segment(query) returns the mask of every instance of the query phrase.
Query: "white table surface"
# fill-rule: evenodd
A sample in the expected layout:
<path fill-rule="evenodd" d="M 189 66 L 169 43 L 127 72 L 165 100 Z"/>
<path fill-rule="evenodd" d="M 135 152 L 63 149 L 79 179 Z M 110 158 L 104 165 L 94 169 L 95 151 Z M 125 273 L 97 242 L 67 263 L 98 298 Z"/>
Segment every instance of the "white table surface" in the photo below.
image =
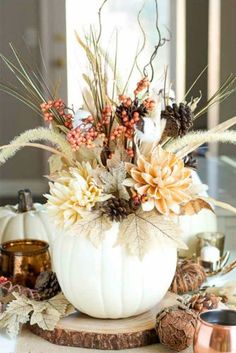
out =
<path fill-rule="evenodd" d="M 41 338 L 34 335 L 27 330 L 23 330 L 21 334 L 18 338 L 13 340 L 9 338 L 6 334 L 0 333 L 0 353 L 73 353 L 78 352 L 83 353 L 96 352 L 100 352 L 97 350 L 91 350 L 79 348 L 72 348 L 54 345 L 46 341 Z M 236 281 L 236 269 L 228 274 L 221 276 L 214 277 L 209 280 L 209 285 L 213 285 L 222 286 L 226 283 L 233 281 Z M 174 352 L 162 347 L 159 343 L 154 345 L 148 346 L 135 349 L 132 349 L 132 353 L 150 353 L 154 352 L 159 353 L 169 353 Z M 231 253 L 230 261 L 236 258 L 236 251 Z M 121 352 L 127 353 L 131 353 L 131 350 L 124 350 Z M 193 351 L 190 349 L 185 352 L 190 353 Z M 111 352 L 118 352 L 116 351 L 108 351 Z"/>

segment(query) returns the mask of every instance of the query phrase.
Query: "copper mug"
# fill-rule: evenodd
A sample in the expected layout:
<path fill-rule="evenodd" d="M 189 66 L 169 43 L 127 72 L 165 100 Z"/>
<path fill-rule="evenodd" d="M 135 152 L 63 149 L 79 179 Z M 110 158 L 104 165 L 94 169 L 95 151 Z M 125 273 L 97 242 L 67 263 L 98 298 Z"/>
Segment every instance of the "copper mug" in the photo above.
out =
<path fill-rule="evenodd" d="M 8 241 L 0 245 L 0 271 L 1 275 L 10 279 L 13 284 L 19 284 L 30 288 L 34 288 L 37 276 L 40 274 L 38 273 L 51 269 L 51 260 L 48 248 L 50 247 L 47 242 L 39 240 L 25 239 L 21 240 Z"/>
<path fill-rule="evenodd" d="M 224 309 L 225 310 L 213 310 L 204 312 L 200 314 L 198 323 L 197 328 L 195 334 L 193 347 L 195 353 L 215 353 L 219 352 L 230 353 L 236 353 L 236 311 Z"/>

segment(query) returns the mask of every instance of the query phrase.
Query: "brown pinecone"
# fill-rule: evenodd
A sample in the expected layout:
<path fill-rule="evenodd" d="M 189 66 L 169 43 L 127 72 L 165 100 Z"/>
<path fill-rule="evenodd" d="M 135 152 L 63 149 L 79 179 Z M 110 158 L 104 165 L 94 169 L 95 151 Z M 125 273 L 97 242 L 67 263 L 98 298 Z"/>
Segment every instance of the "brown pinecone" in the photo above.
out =
<path fill-rule="evenodd" d="M 130 214 L 134 212 L 133 211 L 131 205 L 127 200 L 114 197 L 96 205 L 96 208 L 100 210 L 102 214 L 104 214 L 108 216 L 112 221 L 120 222 Z"/>
<path fill-rule="evenodd" d="M 175 276 L 172 282 L 170 289 L 170 291 L 175 293 L 178 294 L 182 294 L 197 290 L 198 290 L 206 278 L 206 275 L 203 267 L 200 265 L 190 260 L 183 260 L 185 261 L 180 261 L 177 266 Z"/>
<path fill-rule="evenodd" d="M 197 160 L 193 155 L 191 152 L 190 154 L 189 154 L 183 158 L 183 160 L 185 167 L 192 168 L 190 169 L 196 170 L 197 168 Z"/>
<path fill-rule="evenodd" d="M 188 304 L 187 304 L 189 308 L 194 310 L 198 312 L 202 312 L 208 310 L 210 310 L 218 308 L 219 303 L 221 300 L 221 298 L 216 296 L 215 294 L 208 294 L 204 293 L 206 294 L 197 294 L 192 296 L 188 302 Z"/>
<path fill-rule="evenodd" d="M 192 344 L 195 331 L 197 323 L 197 314 L 192 310 L 185 306 L 181 304 L 181 305 L 172 306 L 164 309 L 157 315 L 156 322 L 156 331 L 160 341 L 160 343 L 175 351 L 181 351 L 187 348 Z"/>
<path fill-rule="evenodd" d="M 40 300 L 45 300 L 49 299 L 53 297 L 61 291 L 61 289 L 57 279 L 56 274 L 52 271 L 46 271 L 40 273 L 36 280 L 35 286 L 35 290 L 37 290 L 40 297 Z"/>
<path fill-rule="evenodd" d="M 193 121 L 194 115 L 189 106 L 183 103 L 180 103 L 179 106 L 175 103 L 174 102 L 172 106 L 168 105 L 161 113 L 161 119 L 166 119 L 166 126 L 164 131 L 163 134 L 164 137 L 176 137 L 180 136 L 180 137 L 184 136 L 193 125 Z"/>

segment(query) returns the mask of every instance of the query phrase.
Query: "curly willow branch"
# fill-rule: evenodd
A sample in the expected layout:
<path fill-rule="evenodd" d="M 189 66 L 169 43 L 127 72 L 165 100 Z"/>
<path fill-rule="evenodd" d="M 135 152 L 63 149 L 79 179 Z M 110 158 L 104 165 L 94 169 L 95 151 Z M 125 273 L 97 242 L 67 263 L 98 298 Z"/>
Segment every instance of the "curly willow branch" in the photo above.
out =
<path fill-rule="evenodd" d="M 153 62 L 157 55 L 159 48 L 163 46 L 166 42 L 170 40 L 171 39 L 162 38 L 161 32 L 159 26 L 159 17 L 158 2 L 159 1 L 155 0 L 155 4 L 156 20 L 155 25 L 158 37 L 158 41 L 157 45 L 155 45 L 153 53 L 151 55 L 149 62 L 145 65 L 143 69 L 143 73 L 145 77 L 149 77 L 148 76 L 147 68 L 150 67 L 151 72 L 151 76 L 149 81 L 151 82 L 153 81 L 155 72 L 154 71 Z"/>
<path fill-rule="evenodd" d="M 179 138 L 168 145 L 167 150 L 175 153 L 182 148 L 183 148 L 191 144 L 195 144 L 201 145 L 204 143 L 210 143 L 219 142 L 236 144 L 236 131 L 214 132 L 207 131 L 205 132 L 198 131 L 196 132 L 190 133 L 181 138 Z"/>
<path fill-rule="evenodd" d="M 6 146 L 2 146 L 2 150 L 0 153 L 0 165 L 3 165 L 7 160 L 15 155 L 22 147 L 27 146 L 42 148 L 49 151 L 53 153 L 59 154 L 65 158 L 71 163 L 73 159 L 73 152 L 69 143 L 60 134 L 53 131 L 47 128 L 43 128 L 38 128 L 26 131 L 20 135 L 10 142 L 10 144 Z M 38 144 L 31 145 L 30 142 L 41 141 L 47 141 L 57 147 L 57 149 L 43 145 L 39 144 L 36 146 Z M 41 147 L 44 146 L 45 148 Z"/>
<path fill-rule="evenodd" d="M 102 19 L 101 21 L 102 11 L 104 6 L 108 0 L 104 0 L 98 11 L 99 28 L 99 33 L 96 41 L 96 45 L 98 45 L 99 42 L 101 37 L 102 31 Z"/>

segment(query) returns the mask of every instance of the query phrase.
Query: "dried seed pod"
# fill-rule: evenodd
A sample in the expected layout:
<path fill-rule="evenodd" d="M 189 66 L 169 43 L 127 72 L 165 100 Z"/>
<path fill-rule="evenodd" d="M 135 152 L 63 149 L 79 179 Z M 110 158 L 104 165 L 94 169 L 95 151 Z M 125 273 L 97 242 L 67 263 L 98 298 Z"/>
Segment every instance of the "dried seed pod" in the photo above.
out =
<path fill-rule="evenodd" d="M 189 308 L 194 310 L 198 312 L 202 312 L 208 310 L 212 310 L 218 308 L 221 298 L 215 295 L 216 294 L 211 294 L 204 293 L 202 294 L 197 294 L 192 296 L 188 302 L 187 305 Z"/>

